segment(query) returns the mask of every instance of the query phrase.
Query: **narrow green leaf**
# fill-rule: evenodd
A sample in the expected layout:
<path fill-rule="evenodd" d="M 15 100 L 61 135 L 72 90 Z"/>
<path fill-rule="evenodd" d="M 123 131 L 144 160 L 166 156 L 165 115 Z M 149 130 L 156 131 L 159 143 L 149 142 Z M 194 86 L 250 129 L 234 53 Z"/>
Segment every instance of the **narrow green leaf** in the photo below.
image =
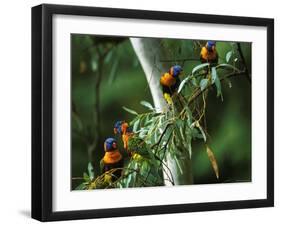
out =
<path fill-rule="evenodd" d="M 83 175 L 83 179 L 86 181 L 90 181 L 90 178 L 87 173 L 84 172 Z"/>
<path fill-rule="evenodd" d="M 174 158 L 176 163 L 181 175 L 183 174 L 183 170 L 181 166 L 181 164 L 176 156 L 175 158 Z"/>
<path fill-rule="evenodd" d="M 180 93 L 183 88 L 188 81 L 189 81 L 191 77 L 189 76 L 183 80 L 180 84 L 178 88 L 178 93 Z"/>
<path fill-rule="evenodd" d="M 154 108 L 149 102 L 145 101 L 141 101 L 140 104 L 146 107 L 151 110 L 154 110 Z"/>
<path fill-rule="evenodd" d="M 216 66 L 217 70 L 219 68 L 226 68 L 233 69 L 235 71 L 239 71 L 237 72 L 241 71 L 237 68 L 229 64 L 220 64 Z"/>
<path fill-rule="evenodd" d="M 188 145 L 189 158 L 191 159 L 192 157 L 192 149 L 191 142 L 189 142 Z"/>
<path fill-rule="evenodd" d="M 199 122 L 197 121 L 195 125 L 196 125 L 197 129 L 198 127 L 203 137 L 205 143 L 207 140 L 207 138 L 205 133 Z"/>
<path fill-rule="evenodd" d="M 88 169 L 89 179 L 92 180 L 94 179 L 95 175 L 94 174 L 94 170 L 93 166 L 91 162 L 89 162 L 88 165 Z"/>
<path fill-rule="evenodd" d="M 217 78 L 218 80 L 218 77 L 217 72 L 215 67 L 212 67 L 211 70 L 212 84 L 214 84 L 216 80 Z"/>
<path fill-rule="evenodd" d="M 222 94 L 221 89 L 221 83 L 219 79 L 217 79 L 216 78 L 215 83 L 217 90 L 217 96 L 220 96 Z"/>
<path fill-rule="evenodd" d="M 210 65 L 209 63 L 202 63 L 204 64 L 200 64 L 194 67 L 192 71 L 192 75 L 193 74 L 199 70 L 200 70 Z"/>
<path fill-rule="evenodd" d="M 191 80 L 191 83 L 196 87 L 198 87 L 198 82 L 196 78 L 194 76 Z"/>
<path fill-rule="evenodd" d="M 140 119 L 138 120 L 136 120 L 133 126 L 133 132 L 136 132 L 138 129 L 138 127 L 140 123 Z"/>
<path fill-rule="evenodd" d="M 217 96 L 221 96 L 222 98 L 221 84 L 220 80 L 218 76 L 217 71 L 215 67 L 212 67 L 211 73 L 212 77 L 212 85 L 214 82 L 217 90 Z"/>
<path fill-rule="evenodd" d="M 200 86 L 202 92 L 208 85 L 209 81 L 208 79 L 203 79 L 200 81 Z"/>
<path fill-rule="evenodd" d="M 83 183 L 79 185 L 74 189 L 77 190 L 84 190 L 86 187 L 87 186 Z"/>
<path fill-rule="evenodd" d="M 129 113 L 134 114 L 132 115 L 137 115 L 139 114 L 135 111 L 124 106 L 122 108 Z"/>
<path fill-rule="evenodd" d="M 232 49 L 231 51 L 227 52 L 226 57 L 226 62 L 228 63 L 233 53 Z"/>

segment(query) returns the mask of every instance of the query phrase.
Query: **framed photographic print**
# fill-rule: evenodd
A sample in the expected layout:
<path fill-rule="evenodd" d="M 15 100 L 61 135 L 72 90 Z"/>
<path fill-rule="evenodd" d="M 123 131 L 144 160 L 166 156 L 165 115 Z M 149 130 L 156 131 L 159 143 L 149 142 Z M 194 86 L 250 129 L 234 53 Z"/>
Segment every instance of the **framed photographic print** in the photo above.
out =
<path fill-rule="evenodd" d="M 167 12 L 43 4 L 32 8 L 32 217 L 41 221 L 46 221 L 141 215 L 274 206 L 273 166 L 274 140 L 273 134 L 274 72 L 274 19 L 209 15 Z"/>

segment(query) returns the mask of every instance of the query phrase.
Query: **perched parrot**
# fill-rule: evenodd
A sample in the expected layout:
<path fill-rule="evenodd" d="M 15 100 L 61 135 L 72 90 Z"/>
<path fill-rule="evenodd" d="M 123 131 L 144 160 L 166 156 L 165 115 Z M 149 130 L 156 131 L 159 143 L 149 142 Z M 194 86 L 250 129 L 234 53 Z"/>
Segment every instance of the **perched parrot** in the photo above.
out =
<path fill-rule="evenodd" d="M 119 134 L 122 136 L 122 140 L 124 145 L 124 149 L 126 150 L 129 155 L 133 157 L 133 159 L 138 159 L 141 157 L 138 153 L 142 154 L 146 154 L 147 150 L 144 150 L 147 148 L 144 148 L 145 144 L 144 141 L 139 138 L 137 139 L 129 126 L 127 122 L 123 121 L 117 121 L 114 125 L 114 132 L 115 134 Z"/>
<path fill-rule="evenodd" d="M 117 121 L 114 125 L 114 133 L 116 134 L 120 134 L 122 136 L 122 140 L 124 145 L 124 149 L 127 151 L 129 151 L 128 148 L 128 144 L 129 138 L 133 136 L 133 133 L 129 127 L 128 123 L 124 121 Z"/>
<path fill-rule="evenodd" d="M 168 104 L 172 104 L 172 95 L 176 92 L 178 87 L 179 87 L 181 81 L 179 77 L 179 76 L 183 70 L 181 66 L 179 65 L 174 65 L 176 66 L 172 66 L 169 70 L 170 71 L 165 73 L 161 76 L 160 81 L 160 83 L 162 87 L 163 95 Z"/>
<path fill-rule="evenodd" d="M 136 167 L 140 169 L 139 173 L 135 174 L 135 175 L 131 181 L 127 186 L 134 186 L 133 184 L 140 178 L 145 178 L 145 181 L 149 184 L 156 184 L 163 185 L 163 176 L 161 168 L 162 167 L 161 163 L 156 163 L 152 150 L 149 151 L 149 148 L 145 142 L 142 138 L 138 137 L 138 134 L 133 133 L 129 126 L 127 122 L 123 121 L 117 121 L 114 125 L 114 133 L 122 135 L 122 139 L 124 144 L 124 147 L 133 160 L 129 162 L 127 166 L 128 172 L 131 170 L 135 170 Z M 124 173 L 126 176 L 126 168 Z"/>
<path fill-rule="evenodd" d="M 207 41 L 206 45 L 202 47 L 200 55 L 200 59 L 202 63 L 207 63 L 207 62 L 211 64 L 217 64 L 218 62 L 218 54 L 216 50 L 216 42 L 214 41 Z"/>
<path fill-rule="evenodd" d="M 105 153 L 103 158 L 101 159 L 100 164 L 101 172 L 104 173 L 110 170 L 118 168 L 122 168 L 124 164 L 124 161 L 122 156 L 118 149 L 116 139 L 112 138 L 107 138 L 104 143 L 104 147 Z M 122 169 L 118 169 L 111 174 L 113 175 L 108 175 L 106 176 L 111 176 L 111 181 L 113 182 L 120 177 L 122 173 Z"/>

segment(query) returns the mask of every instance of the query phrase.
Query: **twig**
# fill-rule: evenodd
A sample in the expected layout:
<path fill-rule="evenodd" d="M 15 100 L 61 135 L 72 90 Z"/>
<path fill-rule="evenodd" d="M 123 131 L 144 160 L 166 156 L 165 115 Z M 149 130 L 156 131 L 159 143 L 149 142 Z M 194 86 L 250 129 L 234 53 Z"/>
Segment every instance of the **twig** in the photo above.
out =
<path fill-rule="evenodd" d="M 163 169 L 169 180 L 172 184 L 172 185 L 176 185 L 174 183 L 174 181 L 171 170 L 169 168 L 166 163 L 162 160 L 156 155 L 155 154 L 155 158 L 159 161 L 160 161 L 161 164 L 165 166 L 168 170 L 170 174 L 170 175 L 166 172 L 165 168 L 163 168 Z M 172 178 L 170 177 L 171 174 Z"/>
<path fill-rule="evenodd" d="M 152 149 L 156 146 L 158 146 L 161 142 L 162 139 L 166 132 L 170 125 L 171 127 L 172 123 L 168 123 L 166 126 L 159 139 L 157 142 L 156 144 L 155 142 L 155 144 L 151 146 L 151 150 Z"/>
<path fill-rule="evenodd" d="M 196 98 L 200 96 L 203 92 L 211 87 L 212 87 L 213 84 L 208 85 L 205 89 L 201 90 L 200 88 L 198 88 L 195 90 L 193 95 L 189 98 L 188 103 L 189 106 L 193 103 Z M 242 71 L 230 73 L 219 80 L 221 81 L 226 80 L 224 79 L 228 78 L 241 75 L 245 75 L 246 71 L 244 70 Z"/>

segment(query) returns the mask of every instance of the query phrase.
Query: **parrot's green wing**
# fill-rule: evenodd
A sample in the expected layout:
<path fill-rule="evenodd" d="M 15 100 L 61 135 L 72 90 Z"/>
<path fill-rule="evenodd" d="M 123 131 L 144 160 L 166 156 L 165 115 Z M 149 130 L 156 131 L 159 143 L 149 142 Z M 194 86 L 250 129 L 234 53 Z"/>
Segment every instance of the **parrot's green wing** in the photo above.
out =
<path fill-rule="evenodd" d="M 129 139 L 128 144 L 128 149 L 133 151 L 134 152 L 135 152 L 143 156 L 148 155 L 149 155 L 148 151 L 147 146 L 144 140 L 135 135 L 136 136 L 133 136 Z"/>

